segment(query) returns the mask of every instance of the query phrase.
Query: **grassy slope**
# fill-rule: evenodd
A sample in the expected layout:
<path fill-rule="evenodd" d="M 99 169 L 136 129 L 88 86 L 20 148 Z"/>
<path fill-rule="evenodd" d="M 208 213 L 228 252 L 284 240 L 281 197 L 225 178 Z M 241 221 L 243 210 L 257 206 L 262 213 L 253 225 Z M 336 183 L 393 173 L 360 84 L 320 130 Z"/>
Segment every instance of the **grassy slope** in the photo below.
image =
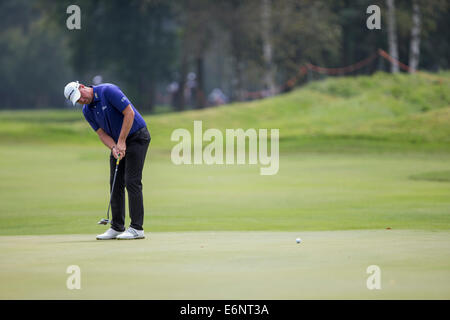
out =
<path fill-rule="evenodd" d="M 369 143 L 373 146 L 387 147 L 392 146 L 404 148 L 410 145 L 416 146 L 437 144 L 445 150 L 449 150 L 450 134 L 450 77 L 446 76 L 443 80 L 436 80 L 420 75 L 413 76 L 403 75 L 392 76 L 387 74 L 378 74 L 372 77 L 366 77 L 335 79 L 313 83 L 302 89 L 270 99 L 221 107 L 204 111 L 193 111 L 182 114 L 161 115 L 150 120 L 155 131 L 161 131 L 167 137 L 173 128 L 182 127 L 189 128 L 193 125 L 185 120 L 204 120 L 204 127 L 231 128 L 280 128 L 281 148 L 286 150 L 309 149 L 328 149 L 334 145 L 344 145 L 348 148 L 355 144 Z M 166 141 L 157 144 L 164 147 Z"/>
<path fill-rule="evenodd" d="M 304 88 L 269 99 L 245 103 L 238 103 L 204 110 L 151 116 L 146 117 L 153 136 L 152 147 L 168 150 L 175 144 L 170 141 L 170 134 L 176 128 L 186 128 L 192 131 L 193 120 L 203 120 L 203 128 L 280 128 L 281 149 L 285 151 L 306 150 L 348 150 L 354 148 L 367 150 L 424 149 L 450 151 L 450 73 L 443 73 L 439 77 L 427 74 L 418 74 L 411 76 L 402 74 L 393 76 L 389 74 L 379 73 L 371 77 L 341 78 L 312 83 Z M 61 111 L 27 112 L 0 112 L 0 142 L 31 142 L 92 144 L 97 143 L 97 138 L 82 117 L 81 111 Z"/>

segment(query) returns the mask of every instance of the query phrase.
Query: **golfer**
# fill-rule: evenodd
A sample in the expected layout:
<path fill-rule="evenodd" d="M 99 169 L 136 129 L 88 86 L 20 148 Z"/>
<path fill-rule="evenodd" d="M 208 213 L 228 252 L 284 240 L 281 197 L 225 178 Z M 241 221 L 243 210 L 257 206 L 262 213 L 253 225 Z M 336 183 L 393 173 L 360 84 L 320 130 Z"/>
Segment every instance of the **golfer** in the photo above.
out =
<path fill-rule="evenodd" d="M 74 104 L 78 102 L 84 105 L 82 110 L 85 118 L 92 128 L 98 135 L 101 141 L 111 150 L 110 159 L 110 188 L 112 188 L 116 159 L 120 158 L 114 189 L 111 196 L 111 204 L 112 216 L 111 227 L 104 233 L 97 236 L 97 240 L 124 239 L 141 239 L 145 237 L 143 227 L 144 212 L 142 188 L 142 173 L 147 151 L 151 138 L 145 122 L 142 117 L 117 85 L 107 83 L 94 86 L 86 86 L 77 82 L 68 83 L 64 90 L 64 96 Z M 131 223 L 129 228 L 125 230 L 125 186 L 127 190 Z"/>

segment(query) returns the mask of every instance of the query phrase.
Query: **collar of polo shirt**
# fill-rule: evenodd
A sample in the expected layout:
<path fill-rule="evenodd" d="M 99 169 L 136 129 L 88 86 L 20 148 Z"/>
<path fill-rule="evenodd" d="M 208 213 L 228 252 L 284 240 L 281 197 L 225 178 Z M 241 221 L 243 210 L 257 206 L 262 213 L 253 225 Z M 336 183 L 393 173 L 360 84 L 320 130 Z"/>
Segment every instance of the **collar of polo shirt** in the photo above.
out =
<path fill-rule="evenodd" d="M 94 106 L 96 102 L 100 101 L 100 97 L 98 92 L 98 88 L 94 86 L 90 85 L 89 87 L 93 88 L 93 99 L 91 103 L 90 102 L 89 106 Z"/>

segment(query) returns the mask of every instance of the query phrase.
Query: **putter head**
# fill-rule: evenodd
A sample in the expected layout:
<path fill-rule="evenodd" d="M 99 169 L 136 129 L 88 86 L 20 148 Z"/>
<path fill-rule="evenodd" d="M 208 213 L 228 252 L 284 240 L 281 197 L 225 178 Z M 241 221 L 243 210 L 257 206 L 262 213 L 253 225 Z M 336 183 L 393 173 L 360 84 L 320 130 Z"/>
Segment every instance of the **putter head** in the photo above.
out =
<path fill-rule="evenodd" d="M 97 223 L 102 225 L 106 225 L 111 222 L 110 221 L 110 220 L 104 218 L 102 219 Z"/>

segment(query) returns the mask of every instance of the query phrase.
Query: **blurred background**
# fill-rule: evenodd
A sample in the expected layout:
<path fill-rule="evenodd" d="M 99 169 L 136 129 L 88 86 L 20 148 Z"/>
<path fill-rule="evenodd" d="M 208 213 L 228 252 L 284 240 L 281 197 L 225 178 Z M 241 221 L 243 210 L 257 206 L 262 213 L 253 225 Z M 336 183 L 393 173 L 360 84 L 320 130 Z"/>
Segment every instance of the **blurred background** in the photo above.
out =
<path fill-rule="evenodd" d="M 185 0 L 171 1 L 149 0 L 81 0 L 75 1 L 27 0 L 0 0 L 0 93 L 2 97 L 1 109 L 43 109 L 69 107 L 62 94 L 64 85 L 73 79 L 89 85 L 107 82 L 118 84 L 142 114 L 204 108 L 232 102 L 258 99 L 288 91 L 307 82 L 331 76 L 370 74 L 378 71 L 395 72 L 413 72 L 418 69 L 436 72 L 450 68 L 450 50 L 448 38 L 450 4 L 449 0 L 391 0 L 383 1 L 361 0 Z M 381 29 L 368 30 L 365 22 L 371 14 L 365 12 L 372 3 L 381 8 Z M 65 12 L 70 4 L 77 4 L 81 11 L 81 29 L 68 30 L 66 22 L 71 14 Z"/>

